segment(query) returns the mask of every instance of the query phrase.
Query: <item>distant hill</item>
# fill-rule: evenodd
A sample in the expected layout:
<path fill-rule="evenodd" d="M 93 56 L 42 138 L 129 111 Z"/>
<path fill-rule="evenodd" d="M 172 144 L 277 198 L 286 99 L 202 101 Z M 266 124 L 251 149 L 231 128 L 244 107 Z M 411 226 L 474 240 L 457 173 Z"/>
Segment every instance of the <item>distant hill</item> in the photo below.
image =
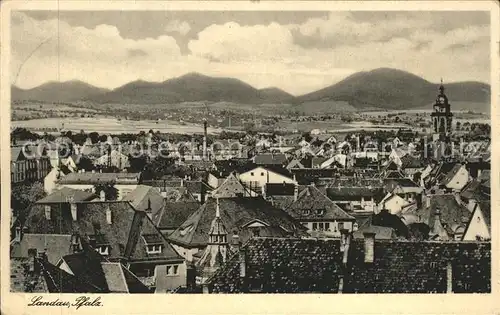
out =
<path fill-rule="evenodd" d="M 430 82 L 418 76 L 404 71 L 387 68 L 382 68 L 371 71 L 356 73 L 335 84 L 311 93 L 296 97 L 284 91 L 274 87 L 258 89 L 238 79 L 208 76 L 197 73 L 191 73 L 161 82 L 134 81 L 112 90 L 101 89 L 79 81 L 72 81 L 60 83 L 50 82 L 29 90 L 24 90 L 12 86 L 12 100 L 32 100 L 44 102 L 65 102 L 83 100 L 99 103 L 132 104 L 174 104 L 205 101 L 209 102 L 253 105 L 260 104 L 284 104 L 293 105 L 292 110 L 309 113 L 322 113 L 344 111 L 375 109 L 388 110 L 417 109 L 430 107 L 437 95 L 439 84 Z M 445 83 L 446 92 L 452 104 L 452 108 L 456 109 L 489 112 L 490 96 L 490 85 L 478 82 L 459 82 L 455 83 Z M 290 110 L 289 106 L 283 106 L 283 110 Z M 281 107 L 275 107 L 276 111 Z M 453 107 L 456 102 L 457 108 Z"/>
<path fill-rule="evenodd" d="M 373 107 L 384 109 L 404 109 L 419 108 L 433 102 L 438 92 L 439 84 L 430 82 L 418 76 L 404 71 L 387 68 L 381 68 L 367 72 L 358 72 L 335 84 L 311 93 L 298 97 L 296 102 L 301 103 L 323 101 L 344 101 L 358 109 Z M 483 108 L 488 108 L 490 101 L 490 86 L 484 83 L 476 82 L 459 82 L 445 84 L 445 92 L 448 96 L 450 101 L 471 102 L 485 104 Z"/>
<path fill-rule="evenodd" d="M 267 88 L 261 89 L 259 90 L 261 98 L 264 100 L 266 100 L 270 103 L 286 103 L 294 101 L 294 96 L 278 88 L 274 87 L 269 87 L 271 88 Z"/>
<path fill-rule="evenodd" d="M 74 80 L 75 81 L 57 82 L 48 82 L 32 89 L 22 89 L 15 86 L 11 86 L 11 101 L 35 101 L 55 103 L 60 102 L 68 102 L 75 101 L 101 94 L 110 91 L 106 89 L 96 87 L 80 81 Z"/>
<path fill-rule="evenodd" d="M 269 102 L 281 102 L 282 99 L 290 95 L 277 89 L 271 89 L 259 90 L 240 80 L 232 78 L 211 77 L 196 73 L 190 73 L 185 75 L 158 83 L 141 81 L 132 82 L 106 93 L 89 98 L 90 100 L 101 103 L 124 103 L 147 104 L 175 103 L 199 101 L 222 102 L 220 101 L 248 104 L 259 104 Z"/>

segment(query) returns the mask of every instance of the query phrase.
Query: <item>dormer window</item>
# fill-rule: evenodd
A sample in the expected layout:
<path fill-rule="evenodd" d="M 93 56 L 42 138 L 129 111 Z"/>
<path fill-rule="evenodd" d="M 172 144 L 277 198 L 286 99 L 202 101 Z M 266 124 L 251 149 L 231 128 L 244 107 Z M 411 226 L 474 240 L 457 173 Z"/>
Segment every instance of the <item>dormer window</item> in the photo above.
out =
<path fill-rule="evenodd" d="M 308 216 L 306 215 L 310 215 L 310 210 L 308 209 L 304 209 L 303 211 L 303 215 Z"/>
<path fill-rule="evenodd" d="M 105 245 L 101 245 L 103 246 L 98 246 L 96 247 L 96 251 L 101 255 L 105 256 L 109 255 L 109 247 L 111 246 Z"/>
<path fill-rule="evenodd" d="M 194 226 L 190 225 L 186 227 L 182 229 L 181 228 L 180 234 L 183 236 L 190 232 L 193 228 L 193 227 Z"/>
<path fill-rule="evenodd" d="M 147 253 L 150 254 L 157 254 L 162 252 L 162 245 L 160 244 L 150 244 L 152 245 L 147 245 Z"/>
<path fill-rule="evenodd" d="M 325 209 L 318 209 L 316 210 L 317 214 L 318 215 L 324 215 L 325 211 Z"/>

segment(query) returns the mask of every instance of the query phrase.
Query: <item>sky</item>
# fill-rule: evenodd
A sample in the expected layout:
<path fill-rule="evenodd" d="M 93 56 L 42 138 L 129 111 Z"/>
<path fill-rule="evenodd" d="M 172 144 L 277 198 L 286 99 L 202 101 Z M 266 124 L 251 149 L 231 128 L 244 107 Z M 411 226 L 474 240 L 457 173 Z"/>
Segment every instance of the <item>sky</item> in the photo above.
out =
<path fill-rule="evenodd" d="M 22 88 L 31 88 L 50 81 L 80 80 L 96 86 L 112 89 L 136 80 L 159 82 L 191 72 L 197 72 L 212 76 L 237 78 L 257 88 L 278 87 L 294 95 L 300 95 L 331 85 L 356 72 L 385 67 L 400 69 L 416 74 L 432 82 L 478 81 L 490 83 L 490 12 L 444 11 L 373 11 L 346 11 L 326 12 L 312 11 L 290 12 L 255 11 L 177 11 L 163 12 L 141 11 L 15 11 L 11 17 L 11 82 Z"/>

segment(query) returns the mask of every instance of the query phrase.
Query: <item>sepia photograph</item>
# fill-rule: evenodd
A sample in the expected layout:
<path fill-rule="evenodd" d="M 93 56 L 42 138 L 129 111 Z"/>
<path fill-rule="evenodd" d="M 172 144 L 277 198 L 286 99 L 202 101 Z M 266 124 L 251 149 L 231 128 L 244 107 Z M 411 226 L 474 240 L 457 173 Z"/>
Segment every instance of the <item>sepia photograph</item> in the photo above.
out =
<path fill-rule="evenodd" d="M 11 9 L 8 13 L 8 67 L 4 72 L 2 108 L 9 122 L 2 124 L 2 174 L 10 169 L 9 195 L 2 195 L 2 277 L 11 293 L 29 293 L 28 306 L 87 306 L 101 303 L 108 293 L 133 294 L 179 294 L 278 293 L 355 294 L 416 293 L 427 294 L 492 293 L 493 277 L 499 271 L 492 268 L 492 245 L 495 238 L 492 210 L 492 152 L 492 116 L 498 77 L 492 67 L 499 36 L 492 26 L 497 12 L 491 10 L 385 10 L 375 9 L 337 10 L 333 6 L 312 10 L 305 3 L 292 9 L 238 10 L 200 10 L 42 9 Z M 64 293 L 83 295 L 99 294 L 97 298 L 64 299 Z"/>

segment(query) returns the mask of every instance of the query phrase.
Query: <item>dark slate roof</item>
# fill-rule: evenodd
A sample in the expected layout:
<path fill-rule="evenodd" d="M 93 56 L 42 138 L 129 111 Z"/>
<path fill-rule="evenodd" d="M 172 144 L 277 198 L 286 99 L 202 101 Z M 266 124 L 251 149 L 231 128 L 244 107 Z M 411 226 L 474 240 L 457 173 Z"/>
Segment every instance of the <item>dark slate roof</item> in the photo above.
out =
<path fill-rule="evenodd" d="M 71 173 L 62 178 L 57 182 L 60 184 L 100 184 L 104 183 L 127 184 L 138 184 L 140 176 L 140 173 L 97 173 L 86 172 L 82 173 Z"/>
<path fill-rule="evenodd" d="M 102 292 L 108 292 L 108 286 L 100 263 L 104 260 L 93 248 L 87 246 L 84 250 L 80 252 L 70 254 L 62 257 L 62 259 L 69 267 L 74 275 L 85 282 L 93 285 L 98 288 Z"/>
<path fill-rule="evenodd" d="M 285 154 L 279 154 L 263 153 L 265 154 L 260 154 L 255 156 L 254 159 L 254 163 L 260 165 L 283 165 L 287 162 L 287 158 Z"/>
<path fill-rule="evenodd" d="M 11 257 L 28 257 L 28 249 L 35 249 L 39 252 L 45 252 L 50 263 L 55 264 L 60 260 L 63 255 L 68 254 L 72 252 L 71 243 L 71 235 L 67 234 L 31 234 L 27 233 L 22 236 L 21 242 L 14 244 L 11 251 Z"/>
<path fill-rule="evenodd" d="M 12 291 L 21 292 L 68 293 L 102 293 L 99 288 L 85 282 L 50 263 L 42 258 L 31 258 L 17 258 L 11 259 L 11 275 Z M 33 264 L 34 269 L 30 272 L 29 268 L 29 264 Z"/>
<path fill-rule="evenodd" d="M 439 176 L 438 179 L 441 185 L 447 185 L 453 178 L 458 172 L 462 167 L 464 165 L 456 163 L 451 170 L 445 173 L 441 173 L 442 175 L 443 176 Z"/>
<path fill-rule="evenodd" d="M 348 214 L 338 206 L 334 202 L 321 192 L 319 191 L 317 187 L 311 186 L 307 186 L 299 195 L 297 201 L 294 201 L 290 206 L 285 209 L 291 216 L 298 220 L 350 220 L 354 221 L 354 217 Z"/>
<path fill-rule="evenodd" d="M 91 246 L 98 245 L 110 245 L 109 259 L 125 258 L 134 261 L 141 261 L 148 260 L 152 261 L 163 260 L 168 261 L 172 260 L 179 261 L 179 256 L 165 239 L 165 248 L 161 254 L 150 255 L 146 254 L 145 244 L 135 241 L 132 236 L 139 234 L 161 234 L 144 212 L 134 210 L 130 203 L 125 201 L 115 202 L 91 202 L 78 204 L 78 218 L 74 222 L 68 208 L 60 207 L 52 207 L 51 214 L 51 220 L 46 220 L 43 206 L 36 206 L 32 208 L 26 223 L 29 233 L 50 234 L 71 234 L 75 232 L 82 236 Z M 106 212 L 109 207 L 111 211 L 112 224 L 108 224 L 106 220 Z"/>
<path fill-rule="evenodd" d="M 252 233 L 244 226 L 257 220 L 267 225 L 267 227 L 261 229 L 260 234 L 264 236 L 304 235 L 305 229 L 288 214 L 284 211 L 273 206 L 260 197 L 239 197 L 235 198 L 219 198 L 220 217 L 227 230 L 231 232 L 237 230 L 240 239 L 245 240 L 251 237 Z M 207 245 L 208 237 L 210 226 L 216 212 L 216 199 L 210 198 L 177 229 L 167 237 L 173 243 L 188 247 L 203 247 Z M 228 235 L 228 241 L 231 241 L 232 235 Z"/>
<path fill-rule="evenodd" d="M 132 254 L 131 259 L 131 263 L 137 263 L 145 261 L 150 262 L 182 262 L 184 260 L 155 226 L 152 220 L 147 215 L 143 221 L 141 229 L 141 236 Z M 162 244 L 161 253 L 147 253 L 147 244 Z"/>
<path fill-rule="evenodd" d="M 334 177 L 337 173 L 338 172 L 334 169 L 321 169 L 306 168 L 302 169 L 291 169 L 292 174 L 296 176 L 296 179 L 299 184 L 303 185 L 307 185 L 319 178 L 330 178 Z"/>
<path fill-rule="evenodd" d="M 227 160 L 218 160 L 214 161 L 214 165 L 216 169 L 215 174 L 218 174 L 218 176 L 226 177 L 233 172 L 235 172 L 239 173 L 241 168 L 245 167 L 246 165 L 253 164 L 252 162 L 246 159 L 231 159 Z"/>
<path fill-rule="evenodd" d="M 401 158 L 402 165 L 402 169 L 411 168 L 424 168 L 426 165 L 425 161 L 423 159 L 415 157 L 410 154 L 407 154 Z"/>
<path fill-rule="evenodd" d="M 200 204 L 196 201 L 188 201 L 170 202 L 166 201 L 162 209 L 157 214 L 153 213 L 153 220 L 158 228 L 161 230 L 168 229 L 176 229 L 181 226 L 182 223 L 200 207 Z"/>
<path fill-rule="evenodd" d="M 372 197 L 376 200 L 381 200 L 383 197 L 383 188 L 355 187 L 331 187 L 326 189 L 327 195 L 330 199 L 334 201 L 353 200 L 357 200 L 362 197 L 366 198 L 370 198 Z"/>
<path fill-rule="evenodd" d="M 416 214 L 420 219 L 420 221 L 426 224 L 430 227 L 433 227 L 436 219 L 436 210 L 439 209 L 440 215 L 440 220 L 449 234 L 453 234 L 452 227 L 454 226 L 461 225 L 465 226 L 469 220 L 471 215 L 470 211 L 464 206 L 458 203 L 455 196 L 451 194 L 443 194 L 441 195 L 431 195 L 426 197 L 430 199 L 430 207 L 427 207 L 425 201 L 421 208 L 417 208 L 407 213 L 408 214 Z"/>
<path fill-rule="evenodd" d="M 479 180 L 475 179 L 471 181 L 464 187 L 464 188 L 460 194 L 461 197 L 465 199 L 489 199 L 489 197 L 483 195 L 480 188 L 481 188 L 481 183 Z"/>
<path fill-rule="evenodd" d="M 134 275 L 120 263 L 107 262 L 103 262 L 102 267 L 110 292 L 115 293 L 150 293 L 150 290 Z"/>
<path fill-rule="evenodd" d="M 115 202 L 97 202 L 79 203 L 77 213 L 78 220 L 73 221 L 69 207 L 59 206 L 53 206 L 51 210 L 51 220 L 46 220 L 44 212 L 44 206 L 40 205 L 32 208 L 25 223 L 29 233 L 50 234 L 71 234 L 76 232 L 83 236 L 104 236 L 111 246 L 110 257 L 117 258 L 125 254 L 125 247 L 128 242 L 128 236 L 133 226 L 137 229 L 141 219 L 141 213 L 144 215 L 144 212 L 140 212 L 136 212 L 129 202 L 123 201 Z M 110 207 L 112 219 L 112 224 L 107 224 L 106 217 L 106 210 Z"/>
<path fill-rule="evenodd" d="M 340 240 L 312 239 L 252 238 L 243 248 L 246 266 L 244 282 L 240 277 L 239 255 L 235 254 L 208 280 L 209 288 L 215 293 L 233 293 L 258 291 L 264 293 L 304 293 L 308 292 L 323 293 L 338 293 L 339 277 L 344 277 L 343 293 L 445 293 L 447 289 L 447 262 L 453 265 L 453 279 L 452 283 L 454 292 L 470 292 L 484 293 L 491 292 L 491 243 L 461 242 L 442 243 L 438 242 L 416 242 L 389 240 L 376 240 L 374 246 L 374 263 L 364 263 L 364 240 L 353 239 L 348 249 L 347 264 L 343 267 L 342 260 L 343 254 L 340 250 Z"/>
<path fill-rule="evenodd" d="M 267 183 L 265 187 L 266 189 L 266 196 L 281 196 L 294 195 L 295 185 L 296 184 L 280 183 Z"/>
<path fill-rule="evenodd" d="M 62 188 L 51 193 L 51 194 L 40 200 L 36 202 L 40 204 L 61 203 L 65 203 L 69 200 L 73 200 L 75 202 L 79 202 L 92 200 L 95 196 L 94 193 L 81 190 L 77 189 L 74 189 L 66 187 L 62 187 Z"/>

